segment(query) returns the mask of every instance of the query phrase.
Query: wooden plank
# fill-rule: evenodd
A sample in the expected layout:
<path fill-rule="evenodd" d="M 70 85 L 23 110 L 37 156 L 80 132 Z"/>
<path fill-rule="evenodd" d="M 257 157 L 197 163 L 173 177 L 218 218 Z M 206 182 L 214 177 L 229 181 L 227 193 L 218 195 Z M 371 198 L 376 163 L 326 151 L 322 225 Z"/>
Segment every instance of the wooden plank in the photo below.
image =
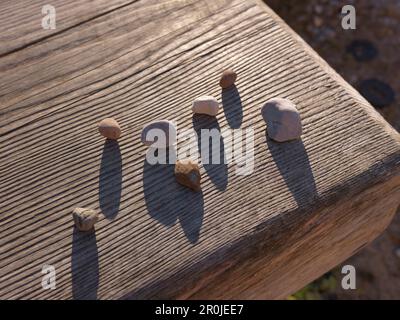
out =
<path fill-rule="evenodd" d="M 23 0 L 0 4 L 0 13 L 1 39 L 9 39 L 0 54 L 0 160 L 0 297 L 4 299 L 141 298 L 283 298 L 351 255 L 374 238 L 387 226 L 399 202 L 400 137 L 363 98 L 331 69 L 269 9 L 259 2 L 239 0 L 229 1 L 120 1 L 108 8 L 107 1 L 97 1 L 99 7 L 61 0 L 57 13 L 63 18 L 55 31 L 42 30 L 33 6 L 25 6 Z M 202 166 L 203 193 L 195 194 L 176 184 L 170 167 L 149 166 L 145 161 L 146 147 L 139 142 L 142 125 L 157 118 L 175 120 L 181 130 L 194 128 L 190 107 L 193 99 L 202 94 L 213 94 L 222 102 L 218 81 L 221 70 L 232 66 L 239 74 L 237 86 L 242 108 L 233 110 L 226 109 L 216 117 L 221 131 L 235 123 L 255 131 L 255 170 L 251 176 L 237 176 L 235 163 L 210 169 Z M 304 128 L 303 140 L 279 145 L 267 139 L 260 109 L 265 101 L 277 95 L 289 98 L 298 104 Z M 78 206 L 103 209 L 95 234 L 74 233 L 71 211 Z M 98 135 L 96 125 L 103 117 L 113 116 L 121 123 L 123 135 L 118 145 L 107 143 Z M 44 290 L 41 285 L 43 264 L 56 267 L 57 285 L 56 290 Z M 27 27 L 38 25 L 30 37 Z M 22 16 L 27 25 L 17 25 Z M 7 15 L 15 7 L 17 15 Z"/>

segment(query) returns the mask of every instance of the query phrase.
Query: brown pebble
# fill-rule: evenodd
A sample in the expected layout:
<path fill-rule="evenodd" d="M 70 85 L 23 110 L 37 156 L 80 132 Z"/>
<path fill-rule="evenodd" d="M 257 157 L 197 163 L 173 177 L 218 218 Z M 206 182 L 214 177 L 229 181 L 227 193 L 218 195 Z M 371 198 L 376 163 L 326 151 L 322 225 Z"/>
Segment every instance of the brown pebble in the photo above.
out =
<path fill-rule="evenodd" d="M 83 231 L 88 231 L 93 229 L 94 225 L 98 220 L 98 214 L 99 213 L 94 210 L 86 208 L 75 208 L 73 211 L 73 218 L 76 226 L 78 230 Z"/>
<path fill-rule="evenodd" d="M 200 185 L 201 177 L 199 168 L 197 163 L 195 163 L 190 160 L 178 160 L 175 165 L 175 175 L 178 182 L 179 183 L 195 191 L 201 191 Z"/>
<path fill-rule="evenodd" d="M 235 81 L 236 81 L 237 75 L 233 70 L 225 70 L 222 74 L 219 85 L 224 89 L 228 88 L 233 85 L 234 85 Z"/>
<path fill-rule="evenodd" d="M 117 121 L 112 118 L 106 118 L 101 121 L 98 126 L 98 131 L 99 129 L 100 134 L 109 139 L 117 140 L 120 136 L 121 134 L 121 130 L 119 125 Z"/>

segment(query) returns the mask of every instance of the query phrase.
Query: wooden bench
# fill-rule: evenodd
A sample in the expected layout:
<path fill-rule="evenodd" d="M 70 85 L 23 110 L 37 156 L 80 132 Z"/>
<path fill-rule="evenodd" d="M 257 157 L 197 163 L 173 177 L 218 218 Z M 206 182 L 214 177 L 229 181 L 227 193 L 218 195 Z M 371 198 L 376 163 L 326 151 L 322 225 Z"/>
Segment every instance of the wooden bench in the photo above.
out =
<path fill-rule="evenodd" d="M 186 298 L 257 299 L 284 298 L 340 263 L 377 237 L 389 223 L 399 203 L 400 137 L 373 108 L 262 2 L 244 0 L 96 1 L 91 3 L 68 0 L 53 0 L 51 4 L 56 8 L 56 30 L 46 30 L 41 27 L 41 1 L 9 1 L 0 5 L 0 160 L 0 299 L 49 299 Z M 255 133 L 255 166 L 253 175 L 245 176 L 235 174 L 236 164 L 228 164 L 223 168 L 202 168 L 202 193 L 194 193 L 177 184 L 170 168 L 148 166 L 145 161 L 146 147 L 140 143 L 140 133 L 146 123 L 159 119 L 175 120 L 180 128 L 192 128 L 191 101 L 200 95 L 211 94 L 223 102 L 217 80 L 225 67 L 233 67 L 238 74 L 236 102 L 241 108 L 226 109 L 217 116 L 218 128 L 253 128 Z M 300 109 L 304 131 L 301 141 L 279 144 L 267 139 L 260 109 L 267 100 L 275 96 L 291 98 Z M 103 211 L 94 233 L 85 234 L 74 231 L 71 212 L 76 207 L 89 207 Z M 122 125 L 122 136 L 117 145 L 106 141 L 97 133 L 97 122 L 111 115 Z M 56 289 L 42 289 L 43 265 L 53 265 L 56 271 Z"/>

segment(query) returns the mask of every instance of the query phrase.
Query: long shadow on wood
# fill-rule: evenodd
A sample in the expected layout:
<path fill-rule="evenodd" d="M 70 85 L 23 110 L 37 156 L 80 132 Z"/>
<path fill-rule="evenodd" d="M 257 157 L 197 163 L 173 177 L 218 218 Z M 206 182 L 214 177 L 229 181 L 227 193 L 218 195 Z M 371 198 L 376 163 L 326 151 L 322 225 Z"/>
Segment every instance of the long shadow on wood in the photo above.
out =
<path fill-rule="evenodd" d="M 98 253 L 95 232 L 81 232 L 74 227 L 73 236 L 71 264 L 72 282 L 72 294 L 74 299 L 81 300 L 93 300 L 97 299 L 97 293 L 99 281 L 99 272 Z"/>
<path fill-rule="evenodd" d="M 204 202 L 202 192 L 195 192 L 177 183 L 174 173 L 174 164 L 158 164 L 150 165 L 145 158 L 143 166 L 143 187 L 145 200 L 149 215 L 165 226 L 170 227 L 179 221 L 186 237 L 193 244 L 198 241 L 204 214 Z"/>
<path fill-rule="evenodd" d="M 117 141 L 107 139 L 104 144 L 101 162 L 101 166 L 99 178 L 99 198 L 100 208 L 102 212 L 107 219 L 114 219 L 117 215 L 119 210 L 120 204 L 122 184 L 122 164 L 120 148 Z"/>
<path fill-rule="evenodd" d="M 216 186 L 218 190 L 223 191 L 226 189 L 228 181 L 228 171 L 225 156 L 224 142 L 218 122 L 216 118 L 200 114 L 194 114 L 192 120 L 194 129 L 197 135 L 198 143 L 198 147 L 201 157 L 202 164 L 208 175 L 212 183 Z M 216 135 L 216 139 L 209 138 L 208 142 L 202 136 L 202 132 L 207 133 L 213 131 Z"/>
<path fill-rule="evenodd" d="M 270 139 L 266 133 L 266 137 L 267 145 L 276 165 L 280 172 L 289 190 L 293 196 L 299 208 L 305 209 L 306 208 L 313 203 L 318 194 L 314 178 L 307 153 L 302 140 L 298 140 L 282 143 L 275 142 Z"/>
<path fill-rule="evenodd" d="M 235 85 L 230 87 L 222 90 L 221 94 L 222 98 L 222 103 L 226 119 L 231 128 L 236 129 L 240 128 L 243 118 L 243 108 L 241 100 L 240 95 Z"/>

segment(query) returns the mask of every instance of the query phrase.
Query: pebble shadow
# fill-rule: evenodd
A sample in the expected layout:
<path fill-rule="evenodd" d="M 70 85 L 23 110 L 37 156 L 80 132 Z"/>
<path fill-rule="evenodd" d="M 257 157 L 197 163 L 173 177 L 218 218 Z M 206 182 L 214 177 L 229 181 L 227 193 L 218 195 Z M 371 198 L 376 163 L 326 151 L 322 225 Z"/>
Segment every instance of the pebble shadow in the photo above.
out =
<path fill-rule="evenodd" d="M 306 208 L 314 202 L 314 198 L 318 195 L 316 186 L 307 152 L 301 139 L 283 143 L 273 142 L 268 136 L 266 131 L 266 139 L 268 148 L 278 169 L 284 180 L 289 190 L 293 196 L 299 208 Z"/>
<path fill-rule="evenodd" d="M 175 164 L 160 164 L 150 165 L 145 158 L 143 165 L 143 185 L 145 201 L 149 215 L 160 223 L 169 228 L 179 221 L 186 237 L 190 243 L 194 244 L 198 241 L 203 220 L 204 212 L 204 202 L 202 192 L 195 192 L 177 183 L 174 173 Z"/>
<path fill-rule="evenodd" d="M 104 144 L 101 162 L 100 174 L 99 177 L 99 197 L 100 209 L 106 218 L 112 220 L 117 216 L 120 206 L 122 183 L 122 162 L 120 149 L 117 141 L 107 139 Z"/>
<path fill-rule="evenodd" d="M 226 119 L 231 128 L 236 129 L 240 128 L 243 118 L 243 108 L 241 98 L 236 86 L 232 85 L 231 87 L 222 90 L 221 97 L 222 95 L 222 103 Z"/>
<path fill-rule="evenodd" d="M 192 119 L 193 123 L 193 127 L 197 135 L 198 144 L 198 148 L 200 152 L 201 160 L 203 166 L 212 183 L 215 185 L 218 190 L 223 191 L 227 188 L 228 178 L 228 170 L 225 158 L 224 142 L 221 133 L 220 127 L 216 118 L 200 114 L 194 114 Z M 219 134 L 219 148 L 217 143 L 209 139 L 208 145 L 206 140 L 202 141 L 201 133 L 202 129 L 211 130 L 216 129 Z M 219 163 L 212 163 L 216 156 L 219 156 Z M 213 149 L 213 143 L 215 146 Z"/>
<path fill-rule="evenodd" d="M 72 243 L 71 271 L 72 277 L 72 293 L 73 299 L 80 300 L 97 300 L 97 293 L 99 282 L 99 274 L 98 251 L 95 232 L 81 232 L 76 228 L 74 227 Z"/>

